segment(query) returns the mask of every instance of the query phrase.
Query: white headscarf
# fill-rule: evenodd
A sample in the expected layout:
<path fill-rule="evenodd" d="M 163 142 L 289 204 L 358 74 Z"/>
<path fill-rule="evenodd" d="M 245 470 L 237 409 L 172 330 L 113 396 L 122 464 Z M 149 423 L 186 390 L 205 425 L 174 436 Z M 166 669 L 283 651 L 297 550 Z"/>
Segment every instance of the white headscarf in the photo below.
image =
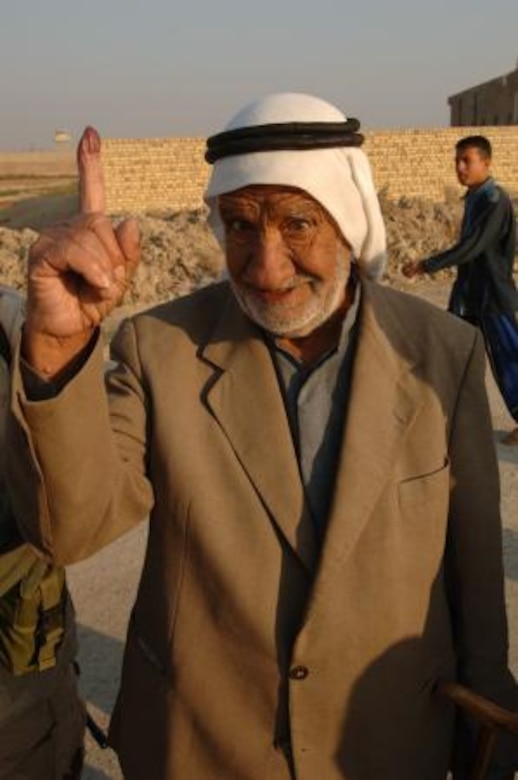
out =
<path fill-rule="evenodd" d="M 299 150 L 252 152 L 225 157 L 215 162 L 204 198 L 210 209 L 209 221 L 219 240 L 223 242 L 223 230 L 217 206 L 217 196 L 254 184 L 271 184 L 292 186 L 305 191 L 321 204 L 334 219 L 353 252 L 362 275 L 378 280 L 383 274 L 386 261 L 386 241 L 384 225 L 368 159 L 359 147 L 338 147 L 334 148 Z M 348 118 L 334 106 L 319 98 L 299 93 L 277 93 L 262 98 L 250 104 L 237 113 L 226 126 L 225 131 L 258 125 L 291 122 L 345 122 Z"/>

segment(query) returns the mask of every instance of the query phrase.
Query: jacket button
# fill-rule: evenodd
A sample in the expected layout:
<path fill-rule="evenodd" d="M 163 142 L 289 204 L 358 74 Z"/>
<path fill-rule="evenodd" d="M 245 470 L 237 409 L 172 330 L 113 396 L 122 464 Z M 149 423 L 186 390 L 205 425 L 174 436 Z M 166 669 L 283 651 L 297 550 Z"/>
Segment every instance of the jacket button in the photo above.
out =
<path fill-rule="evenodd" d="M 295 680 L 303 680 L 308 676 L 309 672 L 308 668 L 304 666 L 299 665 L 291 668 L 289 672 L 290 679 Z"/>

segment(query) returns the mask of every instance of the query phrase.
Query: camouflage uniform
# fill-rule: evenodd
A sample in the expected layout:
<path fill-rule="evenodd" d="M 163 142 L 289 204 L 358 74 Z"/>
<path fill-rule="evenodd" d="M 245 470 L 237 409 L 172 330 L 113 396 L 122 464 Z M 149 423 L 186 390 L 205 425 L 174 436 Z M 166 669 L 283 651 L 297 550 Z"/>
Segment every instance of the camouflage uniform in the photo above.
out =
<path fill-rule="evenodd" d="M 0 780 L 71 780 L 80 776 L 85 722 L 85 708 L 79 696 L 73 663 L 76 652 L 75 619 L 72 603 L 67 593 L 63 609 L 65 616 L 65 633 L 59 642 L 56 662 L 45 658 L 39 670 L 14 675 L 0 659 Z M 4 470 L 5 447 L 0 446 L 0 599 L 28 573 L 28 562 L 34 561 L 34 550 L 20 540 L 12 539 L 14 529 L 10 526 L 7 497 L 3 478 Z M 0 323 L 10 345 L 14 344 L 22 319 L 22 298 L 13 291 L 0 286 Z M 9 391 L 9 372 L 6 362 L 0 357 L 0 443 L 4 437 Z M 2 629 L 2 614 L 0 610 L 0 632 Z"/>

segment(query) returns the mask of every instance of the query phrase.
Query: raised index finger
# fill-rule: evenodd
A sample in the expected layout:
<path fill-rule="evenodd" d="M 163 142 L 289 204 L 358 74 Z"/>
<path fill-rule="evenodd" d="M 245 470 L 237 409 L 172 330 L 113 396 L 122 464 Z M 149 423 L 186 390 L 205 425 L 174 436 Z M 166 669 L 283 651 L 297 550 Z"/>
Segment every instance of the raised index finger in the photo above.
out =
<path fill-rule="evenodd" d="M 95 212 L 105 213 L 105 194 L 104 175 L 101 157 L 101 137 L 95 128 L 88 126 L 83 132 L 77 148 L 77 161 L 79 177 L 80 212 L 84 214 Z"/>

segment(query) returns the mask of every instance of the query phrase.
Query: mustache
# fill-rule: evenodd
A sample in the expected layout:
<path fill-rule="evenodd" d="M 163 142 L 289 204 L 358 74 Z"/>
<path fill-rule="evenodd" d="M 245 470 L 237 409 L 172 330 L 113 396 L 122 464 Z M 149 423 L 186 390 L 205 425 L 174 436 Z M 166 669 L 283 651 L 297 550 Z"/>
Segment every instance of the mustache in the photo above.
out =
<path fill-rule="evenodd" d="M 283 292 L 291 290 L 309 283 L 314 283 L 317 278 L 309 274 L 299 274 L 286 281 L 280 285 L 275 287 L 275 289 L 269 289 L 268 292 Z M 242 280 L 245 287 L 252 292 L 259 289 L 256 285 L 250 284 L 245 278 Z"/>

